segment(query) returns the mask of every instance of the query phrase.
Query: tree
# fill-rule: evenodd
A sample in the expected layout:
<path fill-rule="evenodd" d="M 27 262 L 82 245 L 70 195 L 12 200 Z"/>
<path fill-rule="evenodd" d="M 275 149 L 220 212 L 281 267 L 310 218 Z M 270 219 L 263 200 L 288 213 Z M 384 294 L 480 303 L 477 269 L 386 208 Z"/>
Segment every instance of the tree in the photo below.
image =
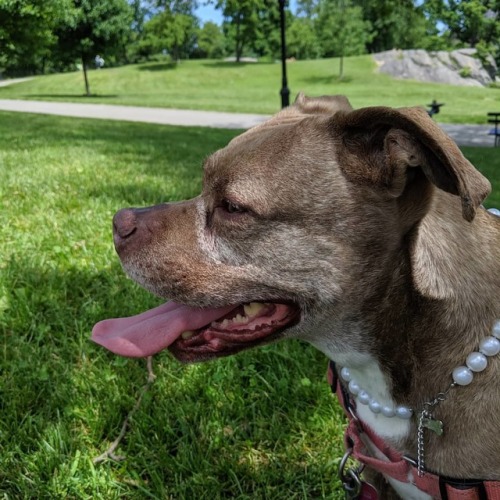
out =
<path fill-rule="evenodd" d="M 218 0 L 216 6 L 222 9 L 224 20 L 223 27 L 225 35 L 233 41 L 236 61 L 240 62 L 244 50 L 246 46 L 255 40 L 257 31 L 259 27 L 259 11 L 264 5 L 263 0 Z"/>
<path fill-rule="evenodd" d="M 444 35 L 452 40 L 466 44 L 467 46 L 474 47 L 480 42 L 488 44 L 493 43 L 498 44 L 498 40 L 500 35 L 500 2 L 497 0 L 468 0 L 467 2 L 454 0 L 426 0 L 423 7 L 434 22 L 444 24 L 446 28 Z"/>
<path fill-rule="evenodd" d="M 464 46 L 476 48 L 479 57 L 484 64 L 488 65 L 488 56 L 493 56 L 496 60 L 497 66 L 500 66 L 500 0 L 470 0 L 466 2 L 454 0 L 425 0 L 423 7 L 427 15 L 434 24 L 440 24 L 444 27 L 439 38 L 446 41 L 447 45 L 451 47 Z"/>
<path fill-rule="evenodd" d="M 156 52 L 168 51 L 168 52 L 176 62 L 184 57 L 188 57 L 194 48 L 196 32 L 198 27 L 196 18 L 192 15 L 183 13 L 176 13 L 166 8 L 163 11 L 155 15 L 145 25 L 145 32 L 146 38 L 149 42 L 152 50 Z"/>
<path fill-rule="evenodd" d="M 379 52 L 396 48 L 405 49 L 421 47 L 422 41 L 428 34 L 429 23 L 425 17 L 423 9 L 417 6 L 415 0 L 352 0 L 352 4 L 360 8 L 364 20 L 371 24 L 371 39 L 367 44 L 368 52 Z"/>
<path fill-rule="evenodd" d="M 316 23 L 318 35 L 323 51 L 323 55 L 327 57 L 340 57 L 339 77 L 343 77 L 343 57 L 362 54 L 366 52 L 366 46 L 370 41 L 370 23 L 363 20 L 363 16 L 361 8 L 352 4 L 350 0 L 324 0 L 319 6 L 319 10 Z"/>
<path fill-rule="evenodd" d="M 69 23 L 62 24 L 56 32 L 58 39 L 58 52 L 61 59 L 68 62 L 77 60 L 81 61 L 84 76 L 86 95 L 90 95 L 90 90 L 87 72 L 88 66 L 97 54 L 103 54 L 106 59 L 116 55 L 125 55 L 125 47 L 131 34 L 131 27 L 133 16 L 133 12 L 126 0 L 73 0 L 73 6 L 72 17 Z"/>
<path fill-rule="evenodd" d="M 216 59 L 225 56 L 225 39 L 221 28 L 216 24 L 211 21 L 204 23 L 203 27 L 198 29 L 197 34 L 197 46 L 196 57 Z"/>
<path fill-rule="evenodd" d="M 50 56 L 52 48 L 57 40 L 54 31 L 55 27 L 67 20 L 72 7 L 72 0 L 20 0 L 14 1 L 0 0 L 0 65 L 7 69 L 33 72 L 42 71 L 46 60 Z"/>
<path fill-rule="evenodd" d="M 257 11 L 258 23 L 253 38 L 250 42 L 250 45 L 258 56 L 264 56 L 272 60 L 279 57 L 281 50 L 280 17 L 279 4 L 278 0 L 262 0 L 262 2 L 256 5 Z M 288 13 L 285 10 L 285 15 Z"/>
<path fill-rule="evenodd" d="M 287 57 L 294 57 L 297 59 L 314 59 L 320 57 L 322 53 L 322 48 L 315 31 L 313 20 L 306 17 L 295 17 L 290 24 L 287 30 Z"/>

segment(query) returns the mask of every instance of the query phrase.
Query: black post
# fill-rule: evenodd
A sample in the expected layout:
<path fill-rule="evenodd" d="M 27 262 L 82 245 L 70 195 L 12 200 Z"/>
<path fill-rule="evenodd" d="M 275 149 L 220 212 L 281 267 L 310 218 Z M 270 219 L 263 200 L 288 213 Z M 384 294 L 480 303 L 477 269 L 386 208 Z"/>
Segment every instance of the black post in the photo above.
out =
<path fill-rule="evenodd" d="M 286 61 L 286 52 L 285 29 L 285 4 L 286 0 L 279 0 L 280 16 L 281 42 L 281 49 L 282 71 L 282 87 L 280 92 L 281 98 L 282 108 L 289 106 L 289 99 L 290 91 L 287 86 Z"/>

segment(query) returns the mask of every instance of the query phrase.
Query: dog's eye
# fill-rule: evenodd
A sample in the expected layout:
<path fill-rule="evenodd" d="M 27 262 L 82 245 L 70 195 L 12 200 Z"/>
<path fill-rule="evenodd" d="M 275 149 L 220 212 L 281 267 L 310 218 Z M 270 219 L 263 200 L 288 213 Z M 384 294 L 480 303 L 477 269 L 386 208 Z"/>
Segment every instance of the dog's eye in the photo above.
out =
<path fill-rule="evenodd" d="M 221 206 L 223 210 L 230 214 L 244 213 L 246 210 L 245 208 L 237 204 L 230 201 L 231 200 L 224 199 L 222 202 Z"/>

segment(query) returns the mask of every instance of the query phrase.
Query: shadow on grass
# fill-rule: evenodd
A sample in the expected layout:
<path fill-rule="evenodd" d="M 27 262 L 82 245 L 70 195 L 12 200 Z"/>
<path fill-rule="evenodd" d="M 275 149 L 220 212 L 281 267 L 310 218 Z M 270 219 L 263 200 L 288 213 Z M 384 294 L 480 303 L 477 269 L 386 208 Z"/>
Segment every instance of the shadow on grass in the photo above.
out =
<path fill-rule="evenodd" d="M 71 98 L 69 99 L 80 98 L 84 99 L 93 98 L 116 98 L 119 96 L 115 94 L 93 94 L 89 95 L 83 94 L 27 94 L 23 97 L 48 98 L 59 98 L 64 99 Z"/>
<path fill-rule="evenodd" d="M 325 85 L 332 84 L 345 83 L 349 83 L 353 81 L 353 77 L 347 76 L 340 77 L 337 75 L 330 76 L 314 76 L 304 77 L 300 79 L 309 84 L 327 84 Z"/>
<path fill-rule="evenodd" d="M 139 66 L 138 69 L 140 71 L 163 71 L 172 70 L 176 69 L 177 65 L 177 63 L 173 62 L 169 62 L 167 63 L 148 64 Z"/>
<path fill-rule="evenodd" d="M 202 64 L 202 66 L 214 68 L 239 68 L 247 66 L 266 65 L 274 65 L 274 62 L 249 62 L 243 61 L 239 62 L 231 61 L 217 61 L 213 62 L 207 62 Z"/>

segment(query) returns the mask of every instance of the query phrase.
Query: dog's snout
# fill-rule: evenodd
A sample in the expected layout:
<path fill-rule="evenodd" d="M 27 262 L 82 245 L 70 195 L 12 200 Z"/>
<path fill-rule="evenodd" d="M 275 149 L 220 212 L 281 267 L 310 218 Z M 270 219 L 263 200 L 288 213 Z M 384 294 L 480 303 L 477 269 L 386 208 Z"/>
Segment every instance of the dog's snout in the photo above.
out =
<path fill-rule="evenodd" d="M 113 236 L 115 248 L 122 259 L 127 258 L 148 248 L 149 245 L 160 240 L 166 240 L 172 238 L 172 233 L 176 232 L 178 227 L 185 227 L 186 221 L 185 217 L 187 212 L 187 202 L 180 202 L 178 203 L 166 203 L 149 207 L 135 208 L 125 208 L 118 211 L 113 218 Z"/>
<path fill-rule="evenodd" d="M 120 210 L 116 213 L 113 219 L 113 229 L 115 238 L 124 239 L 128 238 L 136 231 L 137 225 L 137 220 L 136 215 L 134 210 L 129 208 Z"/>

